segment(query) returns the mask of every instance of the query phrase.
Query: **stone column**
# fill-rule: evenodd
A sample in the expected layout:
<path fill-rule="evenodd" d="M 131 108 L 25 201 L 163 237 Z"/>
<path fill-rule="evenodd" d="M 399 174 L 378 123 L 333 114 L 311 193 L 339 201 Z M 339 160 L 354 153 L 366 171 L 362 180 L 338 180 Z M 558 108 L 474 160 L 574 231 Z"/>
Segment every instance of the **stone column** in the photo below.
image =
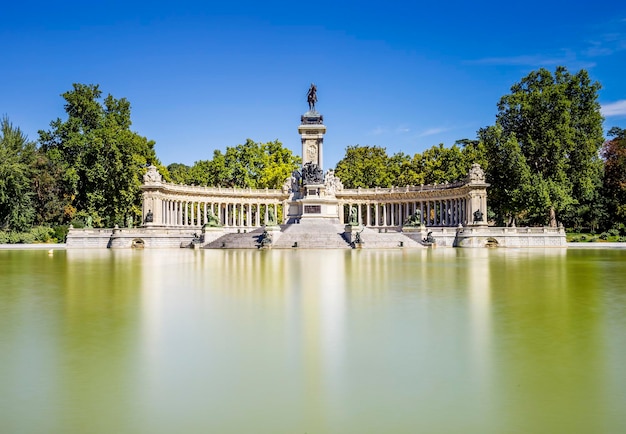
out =
<path fill-rule="evenodd" d="M 375 202 L 374 205 L 374 226 L 379 226 L 379 216 L 380 204 L 377 202 Z"/>

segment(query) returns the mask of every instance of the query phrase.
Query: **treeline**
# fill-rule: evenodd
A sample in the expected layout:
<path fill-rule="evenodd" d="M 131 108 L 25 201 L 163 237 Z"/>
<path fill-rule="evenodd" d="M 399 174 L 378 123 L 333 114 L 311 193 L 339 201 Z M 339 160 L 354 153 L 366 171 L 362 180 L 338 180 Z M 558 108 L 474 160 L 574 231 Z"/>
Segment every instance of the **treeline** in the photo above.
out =
<path fill-rule="evenodd" d="M 607 230 L 626 220 L 626 129 L 612 128 L 605 142 L 598 99 L 599 83 L 591 81 L 585 70 L 572 74 L 560 66 L 553 73 L 544 69 L 532 72 L 511 87 L 511 93 L 500 98 L 494 125 L 479 129 L 476 138 L 459 140 L 449 148 L 441 144 L 414 155 L 399 153 L 389 156 L 382 146 L 347 146 L 344 158 L 337 164 L 336 174 L 347 188 L 380 186 L 385 187 L 453 182 L 464 178 L 474 162 L 482 165 L 489 183 L 489 219 L 497 224 L 538 225 L 563 223 L 567 227 Z M 300 159 L 278 141 L 258 143 L 248 139 L 245 143 L 214 152 L 212 160 L 198 160 L 191 166 L 176 163 L 164 168 L 155 154 L 154 142 L 131 130 L 130 102 L 110 95 L 103 97 L 98 85 L 74 84 L 71 90 L 63 94 L 66 119 L 52 120 L 49 129 L 39 131 L 37 141 L 31 141 L 5 117 L 0 121 L 0 243 L 62 240 L 69 225 L 102 227 L 127 226 L 141 223 L 141 182 L 147 166 L 155 164 L 167 181 L 187 184 L 260 188 L 280 188 L 290 173 L 300 165 Z"/>

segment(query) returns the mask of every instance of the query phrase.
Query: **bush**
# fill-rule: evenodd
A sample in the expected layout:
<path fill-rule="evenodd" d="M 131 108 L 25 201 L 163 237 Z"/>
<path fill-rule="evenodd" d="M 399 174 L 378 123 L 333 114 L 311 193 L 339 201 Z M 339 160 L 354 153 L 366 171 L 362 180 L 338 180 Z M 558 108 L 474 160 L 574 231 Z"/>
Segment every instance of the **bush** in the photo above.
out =
<path fill-rule="evenodd" d="M 570 242 L 580 242 L 580 238 L 578 237 L 573 237 Z"/>
<path fill-rule="evenodd" d="M 608 240 L 609 234 L 607 232 L 603 232 L 599 235 L 599 239 L 604 240 Z"/>
<path fill-rule="evenodd" d="M 49 243 L 54 241 L 54 231 L 52 228 L 44 226 L 38 226 L 31 228 L 30 233 L 33 237 L 35 242 L 44 243 Z"/>
<path fill-rule="evenodd" d="M 83 218 L 75 218 L 71 220 L 70 224 L 75 228 L 80 229 L 85 227 L 85 222 L 81 219 Z"/>
<path fill-rule="evenodd" d="M 619 229 L 615 228 L 611 228 L 613 229 L 609 229 L 608 232 L 609 235 L 612 236 L 616 237 L 620 235 Z"/>
<path fill-rule="evenodd" d="M 12 231 L 8 232 L 4 231 L 0 231 L 0 244 L 21 244 L 44 243 L 56 242 L 54 235 L 54 231 L 52 228 L 43 226 L 32 227 L 29 232 L 18 232 Z"/>
<path fill-rule="evenodd" d="M 624 236 L 621 237 L 616 241 L 621 242 L 626 242 L 626 237 Z"/>
<path fill-rule="evenodd" d="M 580 239 L 578 240 L 582 242 L 588 241 L 587 240 L 587 239 L 586 235 L 581 235 Z"/>
<path fill-rule="evenodd" d="M 67 225 L 61 225 L 53 227 L 54 237 L 57 241 L 57 242 L 64 243 L 66 240 L 67 235 L 69 230 Z"/>

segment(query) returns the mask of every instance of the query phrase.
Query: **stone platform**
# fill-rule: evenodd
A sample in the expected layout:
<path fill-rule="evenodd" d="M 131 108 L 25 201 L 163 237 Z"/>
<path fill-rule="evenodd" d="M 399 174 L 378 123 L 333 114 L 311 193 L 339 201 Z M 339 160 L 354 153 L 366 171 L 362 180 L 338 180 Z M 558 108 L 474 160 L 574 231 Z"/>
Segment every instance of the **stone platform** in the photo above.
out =
<path fill-rule="evenodd" d="M 564 229 L 543 227 L 523 228 L 477 226 L 457 227 L 424 227 L 417 230 L 410 230 L 393 227 L 377 228 L 359 227 L 358 230 L 362 243 L 358 245 L 353 244 L 356 229 L 352 228 L 348 231 L 344 225 L 322 219 L 304 220 L 300 223 L 268 227 L 273 242 L 267 247 L 275 249 L 348 249 L 356 247 L 366 249 L 422 248 L 426 245 L 423 241 L 428 232 L 435 240 L 433 246 L 471 248 L 494 247 L 520 248 L 531 247 L 567 247 Z M 257 249 L 261 247 L 261 241 L 264 228 L 225 228 L 219 227 L 202 229 L 198 228 L 166 228 L 151 227 L 128 229 L 70 229 L 66 243 L 66 248 L 160 248 Z"/>

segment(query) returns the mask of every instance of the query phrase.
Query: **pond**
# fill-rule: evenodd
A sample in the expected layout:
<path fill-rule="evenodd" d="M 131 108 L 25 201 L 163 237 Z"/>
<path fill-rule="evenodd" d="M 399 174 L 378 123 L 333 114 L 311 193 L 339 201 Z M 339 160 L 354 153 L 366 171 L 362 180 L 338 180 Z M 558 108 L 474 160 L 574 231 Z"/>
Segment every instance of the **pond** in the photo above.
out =
<path fill-rule="evenodd" d="M 0 432 L 17 433 L 575 433 L 626 433 L 626 250 L 504 249 L 400 249 L 383 251 L 112 250 L 0 251 Z"/>

